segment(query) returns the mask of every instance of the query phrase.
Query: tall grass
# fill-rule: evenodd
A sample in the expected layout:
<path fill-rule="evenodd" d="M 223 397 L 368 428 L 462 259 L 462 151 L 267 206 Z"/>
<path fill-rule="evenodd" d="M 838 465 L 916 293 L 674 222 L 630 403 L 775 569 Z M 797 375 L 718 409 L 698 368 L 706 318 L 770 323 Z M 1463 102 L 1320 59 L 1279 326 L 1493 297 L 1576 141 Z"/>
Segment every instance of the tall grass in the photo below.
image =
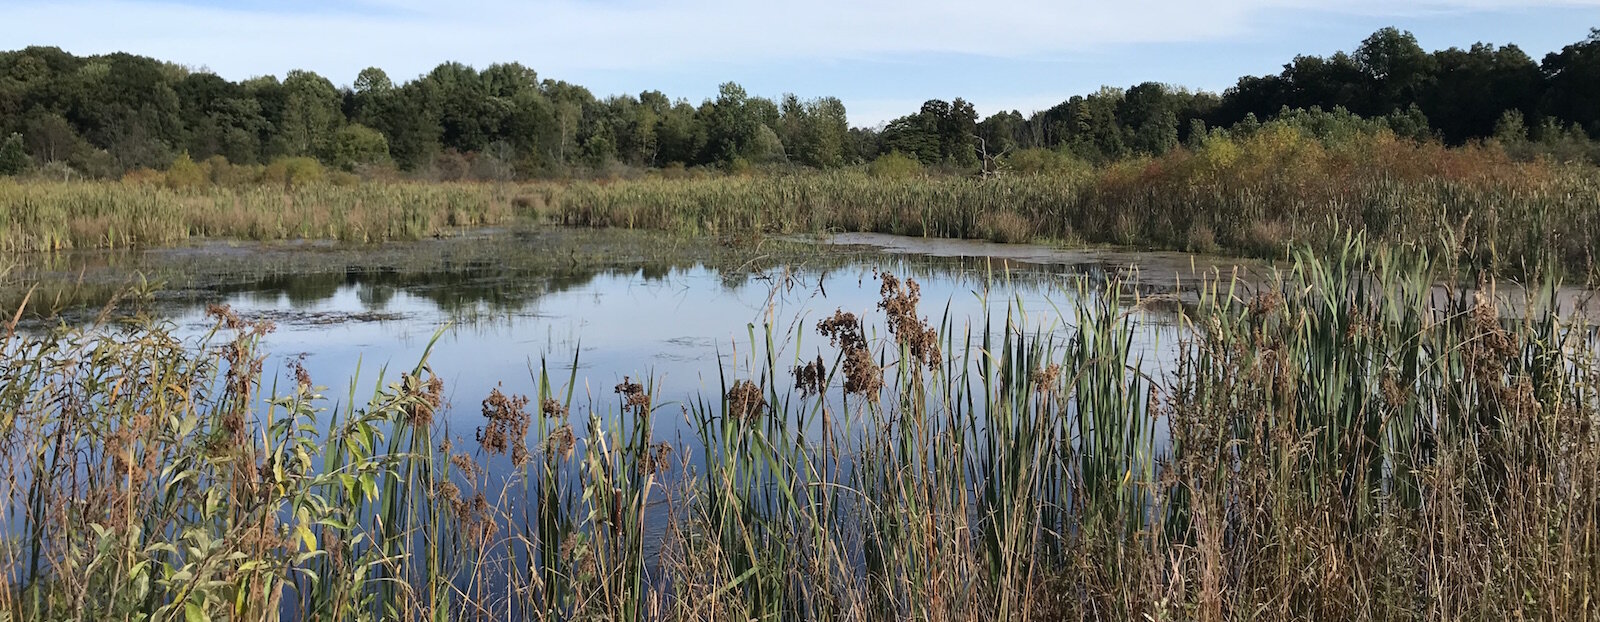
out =
<path fill-rule="evenodd" d="M 570 224 L 674 230 L 694 233 L 866 231 L 945 238 L 979 238 L 1007 242 L 1047 239 L 1281 257 L 1296 245 L 1335 250 L 1345 231 L 1360 230 L 1375 242 L 1416 246 L 1494 272 L 1528 274 L 1556 264 L 1583 275 L 1596 273 L 1595 249 L 1600 247 L 1600 179 L 1593 167 L 1514 162 L 1493 147 L 1446 148 L 1379 135 L 1328 146 L 1291 128 L 1275 126 L 1244 138 L 1213 137 L 1194 149 L 1178 149 L 1162 157 L 1125 160 L 1088 173 L 1016 175 L 995 178 L 921 177 L 889 179 L 851 171 L 770 178 L 725 178 L 575 183 L 557 196 L 560 217 Z"/>
<path fill-rule="evenodd" d="M 366 183 L 344 186 L 330 184 L 222 186 L 176 188 L 142 183 L 0 182 L 0 252 L 56 251 L 68 249 L 172 246 L 197 236 L 261 240 L 307 239 L 369 242 L 416 239 L 462 227 L 489 226 L 512 222 L 521 214 L 531 215 L 543 201 L 538 190 L 486 184 Z"/>
<path fill-rule="evenodd" d="M 0 182 L 0 252 L 171 245 L 198 236 L 256 239 L 330 239 L 361 242 L 412 239 L 463 228 L 551 217 L 569 225 L 663 230 L 743 239 L 760 233 L 875 232 L 946 238 L 978 238 L 1004 242 L 1043 240 L 1100 243 L 1281 258 L 1297 245 L 1335 251 L 1345 231 L 1358 230 L 1377 243 L 1419 247 L 1434 255 L 1497 274 L 1534 275 L 1556 266 L 1589 277 L 1600 273 L 1600 176 L 1594 166 L 1514 161 L 1497 145 L 1450 148 L 1377 134 L 1325 139 L 1290 124 L 1274 123 L 1238 137 L 1219 132 L 1157 158 L 1131 158 L 1098 168 L 1018 162 L 1013 174 L 983 177 L 927 176 L 914 169 L 887 174 L 877 168 L 764 176 L 677 176 L 664 173 L 637 179 L 521 184 L 295 181 L 295 176 L 266 175 L 283 183 L 220 181 L 174 182 L 172 170 L 112 183 Z"/>
<path fill-rule="evenodd" d="M 574 413 L 577 360 L 539 366 L 524 398 L 508 387 L 485 397 L 477 423 L 442 417 L 443 387 L 424 362 L 374 392 L 365 405 L 326 409 L 312 380 L 292 366 L 278 388 L 256 345 L 266 328 L 216 308 L 217 329 L 194 344 L 177 340 L 159 323 L 6 338 L 0 370 L 7 487 L 4 608 L 15 618 L 273 619 L 282 612 L 309 619 L 1299 619 L 1588 619 L 1600 614 L 1600 437 L 1600 336 L 1580 318 L 1554 315 L 1540 294 L 1517 319 L 1502 318 L 1492 279 L 1460 292 L 1435 292 L 1436 263 L 1417 253 L 1393 254 L 1346 241 L 1329 257 L 1300 253 L 1278 282 L 1257 292 L 1218 277 L 1205 288 L 1172 371 L 1160 374 L 1134 353 L 1142 305 L 1114 283 L 1066 309 L 1064 326 L 1038 326 L 1014 303 L 993 320 L 926 316 L 916 283 L 882 275 L 880 306 L 867 317 L 843 311 L 791 333 L 751 326 L 744 363 L 727 367 L 719 389 L 684 404 L 660 404 L 650 381 L 625 379 L 586 416 Z M 684 415 L 695 432 L 686 444 L 662 444 L 652 421 Z"/>

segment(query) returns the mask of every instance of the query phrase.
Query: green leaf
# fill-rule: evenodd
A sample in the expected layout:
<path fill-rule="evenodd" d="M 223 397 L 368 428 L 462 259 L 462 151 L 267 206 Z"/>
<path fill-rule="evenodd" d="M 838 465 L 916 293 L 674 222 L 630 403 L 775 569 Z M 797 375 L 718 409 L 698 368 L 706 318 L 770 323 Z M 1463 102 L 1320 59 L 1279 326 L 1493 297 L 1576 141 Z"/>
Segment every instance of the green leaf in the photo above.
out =
<path fill-rule="evenodd" d="M 209 617 L 203 610 L 201 603 L 191 600 L 185 604 L 185 617 L 187 622 L 209 622 Z"/>
<path fill-rule="evenodd" d="M 372 473 L 362 474 L 360 480 L 368 501 L 375 501 L 378 496 L 378 488 L 376 479 Z"/>

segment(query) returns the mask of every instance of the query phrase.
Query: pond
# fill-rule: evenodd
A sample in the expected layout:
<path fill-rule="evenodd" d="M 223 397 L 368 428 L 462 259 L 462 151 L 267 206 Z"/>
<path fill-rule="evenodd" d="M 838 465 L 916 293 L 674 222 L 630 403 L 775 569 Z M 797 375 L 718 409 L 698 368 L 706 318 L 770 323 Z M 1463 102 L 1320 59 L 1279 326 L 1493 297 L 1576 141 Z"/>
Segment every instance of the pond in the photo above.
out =
<path fill-rule="evenodd" d="M 808 525 L 835 547 L 848 576 L 863 576 L 874 563 L 860 527 L 866 515 L 881 530 L 899 525 L 901 505 L 874 505 L 912 481 L 923 497 L 949 504 L 959 532 L 987 538 L 984 520 L 1011 502 L 1009 485 L 1035 491 L 1040 529 L 1064 535 L 1092 514 L 1070 514 L 1078 509 L 1117 507 L 1135 522 L 1167 512 L 1155 492 L 1181 432 L 1163 398 L 1193 330 L 1182 312 L 1210 286 L 1238 287 L 1241 301 L 1274 279 L 1269 264 L 1178 254 L 917 239 L 858 234 L 755 240 L 690 239 L 650 233 L 540 227 L 362 247 L 307 242 L 262 244 L 203 242 L 180 248 L 22 257 L 0 289 L 0 305 L 22 309 L 30 331 L 55 322 L 90 323 L 101 309 L 153 318 L 193 344 L 215 326 L 210 309 L 223 304 L 242 317 L 276 325 L 263 339 L 266 394 L 289 391 L 301 364 L 335 413 L 370 396 L 424 359 L 443 384 L 443 404 L 429 431 L 389 450 L 400 463 L 453 470 L 396 485 L 432 487 L 419 503 L 457 512 L 432 525 L 455 525 L 438 544 L 455 565 L 437 577 L 478 596 L 529 588 L 510 568 L 529 564 L 554 577 L 608 546 L 637 546 L 638 562 L 617 562 L 652 593 L 674 577 L 697 577 L 694 563 L 673 556 L 694 545 L 732 565 L 743 561 L 685 533 L 719 526 L 709 512 L 738 508 L 741 528 L 786 547 L 785 534 Z M 820 398 L 797 386 L 791 370 L 819 358 L 847 377 L 851 358 L 820 329 L 839 312 L 859 316 L 873 357 L 885 368 L 881 410 L 867 409 L 837 375 Z M 566 422 L 538 417 L 541 403 L 526 403 L 538 431 L 514 439 L 547 459 L 520 464 L 482 439 L 495 392 L 536 397 L 544 374 L 574 395 Z M 944 355 L 924 386 L 916 362 L 896 370 L 896 339 L 919 326 L 935 330 Z M 756 399 L 776 400 L 768 418 L 734 414 L 729 387 L 752 379 L 763 388 Z M 647 432 L 616 389 L 633 381 L 650 387 Z M 482 516 L 503 530 L 508 552 L 473 562 L 470 552 L 487 550 Z M 424 531 L 401 529 L 389 537 L 419 555 L 435 544 Z M 1582 307 L 1593 292 L 1568 288 L 1552 294 L 1563 310 Z M 1056 348 L 1043 359 L 988 346 L 1002 332 L 1006 346 Z M 565 428 L 580 451 L 563 455 L 545 443 Z M 381 511 L 371 495 L 352 514 L 371 525 Z M 654 442 L 671 446 L 671 469 L 657 471 Z M 460 509 L 487 490 L 492 512 Z M 1306 378 L 1329 377 L 1310 350 Z M 568 555 L 576 533 L 589 537 L 587 553 Z M 1521 297 L 1509 285 L 1500 294 L 1514 312 Z M 1416 382 L 1423 388 L 1458 385 L 1449 378 Z M 280 522 L 295 519 L 286 506 L 270 506 Z M 735 505 L 708 505 L 707 498 L 730 494 Z M 298 603 L 284 602 L 285 618 L 295 620 Z M 1220 454 L 1206 464 L 1228 464 L 1239 456 Z M 1414 446 L 1397 435 L 1388 452 Z M 1098 321 L 1125 317 L 1126 331 Z M 1400 463 L 1385 454 L 1382 476 Z M 1013 381 L 990 383 L 995 368 Z M 1464 366 L 1429 366 L 1442 375 Z M 742 481 L 731 494 L 718 486 Z M 30 294 L 14 285 L 37 282 Z M 1377 283 L 1369 274 L 1348 282 Z"/>
<path fill-rule="evenodd" d="M 208 242 L 175 249 L 75 253 L 37 259 L 20 273 L 47 288 L 32 299 L 36 315 L 86 323 L 113 294 L 140 283 L 160 284 L 117 312 L 143 312 L 173 324 L 179 336 L 197 340 L 215 325 L 206 308 L 225 304 L 245 319 L 272 321 L 277 328 L 262 340 L 268 380 L 286 391 L 295 382 L 288 364 L 299 362 L 328 399 L 323 405 L 334 412 L 353 399 L 361 406 L 378 385 L 395 381 L 427 355 L 429 367 L 445 382 L 445 406 L 435 419 L 456 448 L 471 448 L 497 478 L 510 475 L 507 460 L 488 460 L 473 440 L 484 422 L 482 403 L 493 391 L 536 396 L 541 368 L 561 386 L 574 377 L 573 428 L 582 439 L 588 414 L 612 420 L 620 409 L 613 387 L 631 378 L 653 385 L 653 436 L 676 445 L 689 470 L 698 468 L 702 456 L 688 409 L 699 399 L 716 400 L 735 379 L 761 379 L 770 330 L 776 375 L 821 355 L 832 362 L 837 352 L 816 330 L 818 322 L 841 310 L 863 318 L 868 338 L 880 344 L 889 339 L 878 303 L 883 272 L 916 283 L 920 291 L 918 315 L 958 344 L 1003 327 L 1009 314 L 1028 331 L 1063 341 L 1074 329 L 1078 304 L 1103 295 L 1109 279 L 1127 280 L 1123 304 L 1135 312 L 1133 355 L 1146 373 L 1159 374 L 1174 360 L 1182 330 L 1177 312 L 1197 275 L 1262 275 L 1260 264 L 1169 253 L 1136 253 L 858 235 L 739 244 L 705 243 L 646 233 L 541 228 L 515 231 L 484 231 L 453 238 L 362 247 L 315 243 L 264 244 Z"/>
<path fill-rule="evenodd" d="M 424 354 L 446 386 L 445 423 L 453 435 L 469 438 L 480 423 L 480 402 L 497 386 L 508 394 L 533 393 L 542 364 L 563 383 L 578 360 L 575 413 L 614 411 L 613 387 L 627 378 L 654 381 L 658 436 L 686 432 L 680 406 L 698 396 L 718 396 L 723 377 L 753 378 L 764 366 L 766 334 L 772 330 L 780 372 L 832 350 L 814 327 L 840 309 L 866 319 L 870 338 L 884 339 L 878 275 L 886 271 L 919 284 L 921 317 L 955 335 L 983 332 L 985 321 L 998 328 L 1019 308 L 1029 330 L 1065 335 L 1072 331 L 1077 302 L 1100 294 L 1110 278 L 1125 278 L 1127 305 L 1138 305 L 1135 352 L 1153 372 L 1174 358 L 1179 334 L 1177 304 L 1194 293 L 1184 285 L 1201 274 L 1264 274 L 1260 264 L 1169 253 L 1135 253 L 857 235 L 781 240 L 742 246 L 699 243 L 652 234 L 544 228 L 520 231 L 484 231 L 456 238 L 362 247 L 309 243 L 274 244 L 204 243 L 178 249 L 67 255 L 31 269 L 30 277 L 72 287 L 53 296 L 74 305 L 50 311 L 81 321 L 103 301 L 92 296 L 144 280 L 161 282 L 142 310 L 175 323 L 180 335 L 198 337 L 213 326 L 205 311 L 209 305 L 225 304 L 245 318 L 271 320 L 277 329 L 263 339 L 267 368 L 288 386 L 288 362 L 299 359 L 332 403 L 343 403 L 354 378 L 359 398 L 415 366 Z"/>

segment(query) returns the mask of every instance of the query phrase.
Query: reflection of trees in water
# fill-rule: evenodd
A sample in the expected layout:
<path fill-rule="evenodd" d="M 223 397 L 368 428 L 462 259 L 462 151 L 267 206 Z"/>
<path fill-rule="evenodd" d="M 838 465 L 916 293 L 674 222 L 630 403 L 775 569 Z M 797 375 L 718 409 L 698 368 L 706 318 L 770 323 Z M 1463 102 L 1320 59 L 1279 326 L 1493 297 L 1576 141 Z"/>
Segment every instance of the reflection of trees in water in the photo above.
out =
<path fill-rule="evenodd" d="M 397 291 L 394 286 L 383 284 L 374 284 L 357 289 L 358 300 L 362 303 L 364 310 L 373 311 L 381 311 L 385 310 Z"/>
<path fill-rule="evenodd" d="M 698 269 L 711 273 L 726 293 L 737 295 L 752 287 L 786 296 L 811 296 L 825 278 L 845 287 L 843 274 L 860 278 L 862 288 L 875 289 L 871 274 L 875 269 L 930 283 L 941 282 L 978 291 L 1005 286 L 1068 297 L 1079 291 L 1098 291 L 1118 270 L 1099 264 L 1040 265 L 970 257 L 931 257 L 835 247 L 797 246 L 775 251 L 701 247 L 660 258 L 640 259 L 649 252 L 630 246 L 583 245 L 553 246 L 533 238 L 512 236 L 437 247 L 384 246 L 362 251 L 320 254 L 237 253 L 224 255 L 148 256 L 135 260 L 108 251 L 73 255 L 74 261 L 106 266 L 123 265 L 121 276 L 163 268 L 182 278 L 163 297 L 164 303 L 180 308 L 195 307 L 236 296 L 264 305 L 285 301 L 297 310 L 325 304 L 343 291 L 353 295 L 365 311 L 386 311 L 399 293 L 433 304 L 441 313 L 463 318 L 528 312 L 545 296 L 584 289 L 600 278 L 637 279 L 649 284 L 660 284 Z M 122 284 L 73 289 L 78 308 L 97 309 Z"/>
<path fill-rule="evenodd" d="M 306 273 L 302 274 L 275 274 L 262 277 L 253 284 L 216 287 L 215 291 L 222 294 L 240 294 L 254 302 L 266 304 L 274 303 L 283 298 L 287 298 L 291 306 L 297 309 L 311 306 L 334 296 L 345 281 L 343 274 L 317 273 Z"/>
<path fill-rule="evenodd" d="M 451 313 L 487 311 L 508 313 L 525 311 L 545 296 L 584 288 L 600 277 L 630 278 L 639 275 L 651 282 L 665 280 L 676 272 L 700 266 L 697 262 L 685 261 L 625 267 L 576 267 L 553 269 L 492 265 L 484 261 L 419 271 L 404 271 L 387 268 L 373 269 L 351 269 L 334 272 L 266 275 L 255 281 L 216 286 L 211 289 L 221 297 L 242 296 L 256 302 L 271 303 L 285 299 L 297 309 L 315 306 L 330 300 L 343 289 L 352 290 L 366 311 L 382 311 L 399 292 L 433 303 L 441 312 Z"/>

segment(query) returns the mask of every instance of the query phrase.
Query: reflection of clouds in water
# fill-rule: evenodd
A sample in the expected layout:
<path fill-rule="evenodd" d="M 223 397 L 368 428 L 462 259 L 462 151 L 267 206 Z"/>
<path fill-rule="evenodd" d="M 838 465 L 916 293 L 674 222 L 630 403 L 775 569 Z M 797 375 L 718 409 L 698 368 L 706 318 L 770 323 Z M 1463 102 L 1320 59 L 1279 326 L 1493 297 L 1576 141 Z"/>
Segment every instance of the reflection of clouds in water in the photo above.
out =
<path fill-rule="evenodd" d="M 276 275 L 252 286 L 230 286 L 223 299 L 242 313 L 270 314 L 282 327 L 265 341 L 270 352 L 318 352 L 308 364 L 318 379 L 348 378 L 359 366 L 369 379 L 384 364 L 390 377 L 413 367 L 440 325 L 449 325 L 430 354 L 429 364 L 445 378 L 458 403 L 473 405 L 501 381 L 509 391 L 533 393 L 541 361 L 556 385 L 567 383 L 577 353 L 579 394 L 609 387 L 625 376 L 661 378 L 661 404 L 716 394 L 722 373 L 742 378 L 759 376 L 766 365 L 766 326 L 770 322 L 777 374 L 785 375 L 796 359 L 833 358 L 835 350 L 815 331 L 816 323 L 839 308 L 865 317 L 876 347 L 889 339 L 880 310 L 878 273 L 886 271 L 919 282 L 923 293 L 918 315 L 949 331 L 959 347 L 986 329 L 1001 330 L 1011 305 L 1021 305 L 1019 319 L 1028 331 L 1063 341 L 1074 331 L 1076 301 L 1098 297 L 1107 272 L 1096 264 L 1038 264 L 967 257 L 932 258 L 830 250 L 786 265 L 749 265 L 719 268 L 691 262 L 594 269 L 520 270 L 516 261 L 457 263 L 458 271 L 434 273 L 363 270 L 308 276 Z M 1177 325 L 1167 310 L 1152 308 L 1140 314 L 1135 348 L 1148 362 L 1169 359 L 1175 350 Z M 198 307 L 175 311 L 184 324 L 197 332 L 207 327 Z M 446 414 L 460 425 L 477 425 L 475 409 Z M 341 380 L 329 394 L 338 399 L 350 388 Z M 601 391 L 593 395 L 601 412 L 610 405 Z M 678 417 L 665 417 L 664 427 L 682 427 Z"/>
<path fill-rule="evenodd" d="M 1075 329 L 1077 303 L 1094 301 L 1102 294 L 1096 278 L 1061 266 L 1000 269 L 974 259 L 928 261 L 908 256 L 877 256 L 875 261 L 816 262 L 783 269 L 728 271 L 699 265 L 653 273 L 637 268 L 558 276 L 527 274 L 521 282 L 498 273 L 441 276 L 438 282 L 369 280 L 363 274 L 340 283 L 315 303 L 296 302 L 282 292 L 233 292 L 225 299 L 243 314 L 267 314 L 284 320 L 262 343 L 277 370 L 297 352 L 315 352 L 304 363 L 316 382 L 327 386 L 328 406 L 366 403 L 376 384 L 392 382 L 415 366 L 440 326 L 449 325 L 429 354 L 428 364 L 444 380 L 447 405 L 436 419 L 451 435 L 468 438 L 483 424 L 480 403 L 496 386 L 509 395 L 537 395 L 541 368 L 563 397 L 571 379 L 574 431 L 586 436 L 591 413 L 607 424 L 615 422 L 619 404 L 612 388 L 625 377 L 655 380 L 654 437 L 679 441 L 696 437 L 683 412 L 686 405 L 721 399 L 724 383 L 775 375 L 780 392 L 792 385 L 791 368 L 820 356 L 831 366 L 838 351 L 816 332 L 817 322 L 839 308 L 865 317 L 874 350 L 887 349 L 886 359 L 896 358 L 881 310 L 879 273 L 886 271 L 919 282 L 922 300 L 917 315 L 946 330 L 955 343 L 951 356 L 982 343 L 982 331 L 1002 331 L 1012 304 L 1024 311 L 1013 316 L 1030 335 L 1049 336 L 1059 356 Z M 1144 358 L 1146 374 L 1161 375 L 1175 356 L 1179 328 L 1167 312 L 1155 307 L 1136 316 L 1135 356 Z M 381 314 L 396 316 L 390 321 L 300 322 L 294 318 L 370 315 L 374 292 L 386 295 Z M 197 307 L 178 314 L 196 334 L 207 328 Z M 683 454 L 698 461 L 700 452 L 691 445 Z M 766 352 L 768 321 L 775 352 Z"/>

